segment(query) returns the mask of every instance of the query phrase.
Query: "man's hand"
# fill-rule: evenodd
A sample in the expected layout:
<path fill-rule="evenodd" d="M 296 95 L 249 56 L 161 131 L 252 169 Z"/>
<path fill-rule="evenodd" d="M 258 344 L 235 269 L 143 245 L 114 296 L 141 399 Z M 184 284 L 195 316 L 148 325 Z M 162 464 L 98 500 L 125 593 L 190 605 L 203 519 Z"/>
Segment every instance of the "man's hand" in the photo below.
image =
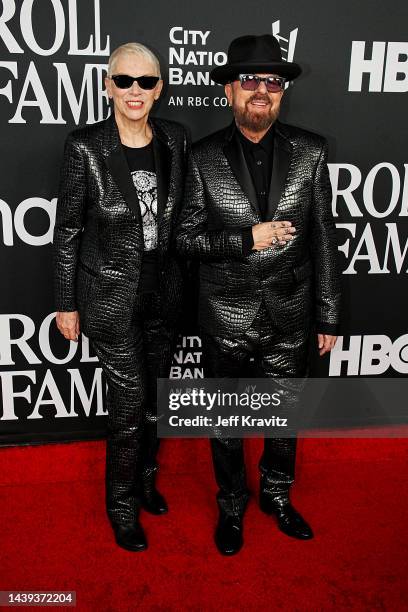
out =
<path fill-rule="evenodd" d="M 334 347 L 337 340 L 337 336 L 335 336 L 327 334 L 318 334 L 318 341 L 319 355 L 322 356 L 327 352 L 330 352 Z"/>
<path fill-rule="evenodd" d="M 65 338 L 69 340 L 78 341 L 78 337 L 80 333 L 79 316 L 78 310 L 71 312 L 57 312 L 56 317 L 56 324 L 59 330 Z"/>
<path fill-rule="evenodd" d="M 252 232 L 254 244 L 251 250 L 257 250 L 257 251 L 272 247 L 283 246 L 295 237 L 293 235 L 296 230 L 289 221 L 280 221 L 278 222 L 263 222 L 252 227 Z"/>

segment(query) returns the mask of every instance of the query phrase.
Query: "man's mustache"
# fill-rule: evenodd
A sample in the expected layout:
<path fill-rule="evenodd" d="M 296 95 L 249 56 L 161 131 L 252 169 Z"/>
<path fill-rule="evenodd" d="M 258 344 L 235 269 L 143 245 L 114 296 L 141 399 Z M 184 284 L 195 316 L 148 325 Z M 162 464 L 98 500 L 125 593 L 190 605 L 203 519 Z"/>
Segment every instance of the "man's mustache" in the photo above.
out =
<path fill-rule="evenodd" d="M 259 94 L 251 97 L 247 102 L 247 104 L 257 101 L 260 102 L 264 102 L 268 104 L 270 104 L 270 100 L 268 96 L 264 95 L 259 95 Z"/>

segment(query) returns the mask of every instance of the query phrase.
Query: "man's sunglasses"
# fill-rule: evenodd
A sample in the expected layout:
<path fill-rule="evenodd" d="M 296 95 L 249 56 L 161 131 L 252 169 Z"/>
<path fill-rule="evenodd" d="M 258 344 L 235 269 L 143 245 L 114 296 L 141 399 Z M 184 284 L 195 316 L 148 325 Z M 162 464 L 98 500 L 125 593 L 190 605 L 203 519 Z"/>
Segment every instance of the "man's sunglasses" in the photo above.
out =
<path fill-rule="evenodd" d="M 155 76 L 144 76 L 134 77 L 127 75 L 113 75 L 111 78 L 119 89 L 128 89 L 132 86 L 134 81 L 136 81 L 141 89 L 148 90 L 154 89 L 161 77 Z"/>
<path fill-rule="evenodd" d="M 276 93 L 284 89 L 285 84 L 286 80 L 284 77 L 276 76 L 261 77 L 253 74 L 239 74 L 239 78 L 241 85 L 242 89 L 249 91 L 256 91 L 259 86 L 261 82 L 264 82 L 267 90 L 270 93 Z"/>

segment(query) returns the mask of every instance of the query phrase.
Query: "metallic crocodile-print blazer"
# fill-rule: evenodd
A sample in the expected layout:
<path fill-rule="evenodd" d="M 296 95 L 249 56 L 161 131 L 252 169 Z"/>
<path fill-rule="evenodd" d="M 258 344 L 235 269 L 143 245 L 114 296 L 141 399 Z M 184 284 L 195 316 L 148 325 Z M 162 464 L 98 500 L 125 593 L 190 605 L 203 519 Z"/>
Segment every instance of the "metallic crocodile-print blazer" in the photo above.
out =
<path fill-rule="evenodd" d="M 61 173 L 54 237 L 54 279 L 56 310 L 61 311 L 79 311 L 82 331 L 91 338 L 125 334 L 129 328 L 140 274 L 143 251 L 143 233 L 139 203 L 122 147 L 116 122 L 113 113 L 107 120 L 72 131 L 67 137 Z M 152 131 L 158 190 L 158 249 L 160 280 L 164 319 L 171 325 L 175 323 L 180 312 L 182 295 L 181 287 L 182 279 L 179 256 L 175 252 L 172 237 L 175 218 L 181 206 L 189 147 L 185 130 L 179 123 L 149 117 Z"/>
<path fill-rule="evenodd" d="M 332 194 L 327 165 L 327 144 L 324 138 L 311 132 L 276 121 L 275 128 L 273 167 L 268 204 L 268 220 L 290 220 L 296 229 L 295 238 L 283 247 L 269 248 L 259 252 L 253 251 L 247 256 L 242 256 L 242 229 L 256 224 L 261 221 L 256 195 L 234 124 L 205 138 L 194 145 L 186 181 L 184 203 L 176 231 L 176 244 L 180 253 L 200 259 L 200 271 L 199 322 L 207 333 L 225 337 L 230 337 L 241 334 L 251 325 L 263 297 L 270 317 L 282 330 L 303 334 L 308 333 L 314 320 L 321 328 L 328 327 L 327 333 L 332 333 L 339 321 L 340 282 L 337 264 L 337 247 L 334 222 L 331 210 Z"/>

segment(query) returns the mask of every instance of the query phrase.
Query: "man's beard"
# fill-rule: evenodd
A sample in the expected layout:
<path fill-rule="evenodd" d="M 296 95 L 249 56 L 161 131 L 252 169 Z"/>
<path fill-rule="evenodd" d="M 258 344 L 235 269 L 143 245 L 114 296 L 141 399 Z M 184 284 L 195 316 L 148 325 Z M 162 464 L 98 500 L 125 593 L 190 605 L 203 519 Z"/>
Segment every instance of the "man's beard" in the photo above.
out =
<path fill-rule="evenodd" d="M 266 96 L 262 96 L 258 94 L 251 97 L 246 103 L 244 109 L 233 107 L 236 124 L 252 132 L 261 132 L 267 130 L 277 118 L 279 114 L 280 107 L 278 106 L 273 109 L 270 108 L 268 113 L 263 111 L 259 112 L 249 106 L 253 100 L 263 101 L 270 104 L 270 99 Z"/>

